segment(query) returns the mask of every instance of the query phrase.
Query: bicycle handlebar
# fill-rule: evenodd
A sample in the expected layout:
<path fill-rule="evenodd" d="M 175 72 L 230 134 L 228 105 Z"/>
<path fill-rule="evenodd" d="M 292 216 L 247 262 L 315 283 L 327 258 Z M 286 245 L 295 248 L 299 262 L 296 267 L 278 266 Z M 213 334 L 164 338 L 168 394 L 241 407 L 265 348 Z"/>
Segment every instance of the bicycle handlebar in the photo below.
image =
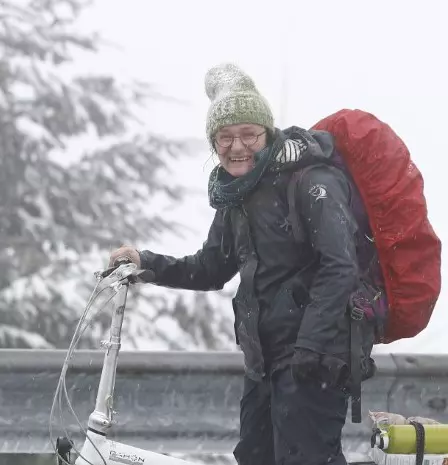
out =
<path fill-rule="evenodd" d="M 102 271 L 95 272 L 95 275 L 100 282 L 98 286 L 98 293 L 105 288 L 120 283 L 118 282 L 133 284 L 137 283 L 140 275 L 145 274 L 145 282 L 150 282 L 155 278 L 155 274 L 150 270 L 137 269 L 137 266 L 126 257 L 117 259 L 114 263 L 114 265 Z"/>

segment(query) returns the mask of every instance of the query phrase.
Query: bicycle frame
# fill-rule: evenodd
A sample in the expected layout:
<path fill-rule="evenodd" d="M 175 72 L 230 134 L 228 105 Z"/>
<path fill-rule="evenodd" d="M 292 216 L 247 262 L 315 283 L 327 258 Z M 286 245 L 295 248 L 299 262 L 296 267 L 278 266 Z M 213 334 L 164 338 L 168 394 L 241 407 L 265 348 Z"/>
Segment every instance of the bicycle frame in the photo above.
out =
<path fill-rule="evenodd" d="M 104 341 L 100 344 L 105 350 L 105 356 L 98 389 L 95 408 L 89 417 L 87 435 L 78 457 L 74 465 L 115 465 L 119 464 L 140 465 L 195 465 L 190 462 L 137 448 L 113 441 L 106 437 L 113 424 L 113 396 L 114 392 L 118 357 L 121 345 L 121 333 L 128 290 L 131 283 L 131 278 L 139 273 L 135 271 L 135 265 L 129 264 L 120 266 L 101 281 L 97 294 L 106 288 L 116 286 L 117 292 L 115 297 L 116 303 L 112 317 L 109 341 Z M 64 447 L 70 450 L 70 444 L 67 448 L 67 441 L 65 437 Z"/>

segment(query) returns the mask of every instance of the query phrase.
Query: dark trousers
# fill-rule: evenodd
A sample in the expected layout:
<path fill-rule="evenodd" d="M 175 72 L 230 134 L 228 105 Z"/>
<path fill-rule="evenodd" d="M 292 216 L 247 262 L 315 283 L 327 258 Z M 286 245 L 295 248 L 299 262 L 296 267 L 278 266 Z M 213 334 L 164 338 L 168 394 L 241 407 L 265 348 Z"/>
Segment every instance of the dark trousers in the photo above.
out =
<path fill-rule="evenodd" d="M 241 400 L 240 423 L 240 440 L 234 451 L 234 455 L 239 465 L 346 465 L 347 463 L 341 449 L 341 437 L 346 418 L 348 405 L 348 395 L 338 388 L 328 387 L 317 381 L 295 382 L 291 375 L 290 368 L 286 367 L 276 372 L 259 383 L 245 377 L 243 396 Z"/>

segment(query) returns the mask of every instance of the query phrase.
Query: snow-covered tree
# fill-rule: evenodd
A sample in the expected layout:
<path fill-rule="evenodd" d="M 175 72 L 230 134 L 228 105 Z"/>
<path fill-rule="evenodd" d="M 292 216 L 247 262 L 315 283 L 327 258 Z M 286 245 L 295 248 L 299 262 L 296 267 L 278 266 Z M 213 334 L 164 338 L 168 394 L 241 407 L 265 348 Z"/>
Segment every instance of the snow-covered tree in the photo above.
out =
<path fill-rule="evenodd" d="M 179 233 L 178 225 L 164 220 L 163 209 L 182 199 L 183 191 L 179 186 L 165 183 L 174 159 L 188 153 L 188 144 L 181 141 L 174 142 L 145 131 L 135 132 L 138 108 L 146 104 L 151 96 L 149 87 L 140 83 L 120 83 L 111 75 L 76 75 L 71 65 L 73 50 L 82 50 L 86 53 L 99 53 L 99 38 L 79 36 L 76 31 L 76 18 L 86 3 L 80 0 L 4 0 L 0 7 L 0 265 L 0 347 L 66 347 L 81 312 L 94 285 L 93 272 L 106 265 L 109 250 L 125 243 L 138 245 L 169 231 Z M 168 312 L 182 331 L 188 333 L 191 322 L 185 302 L 169 302 L 161 290 L 140 289 L 130 303 L 138 323 L 128 323 L 128 337 L 134 337 L 133 328 L 147 333 Z M 84 135 L 104 143 L 81 155 L 78 161 L 68 166 L 62 163 L 68 143 Z M 221 347 L 208 328 L 195 329 L 192 345 L 212 348 Z M 93 334 L 100 335 L 109 319 L 98 318 Z M 167 335 L 158 338 L 169 348 L 180 345 Z M 194 297 L 205 310 L 208 304 L 200 295 Z M 82 344 L 88 348 L 92 341 L 86 336 Z M 174 297 L 182 299 L 185 294 L 179 293 Z"/>

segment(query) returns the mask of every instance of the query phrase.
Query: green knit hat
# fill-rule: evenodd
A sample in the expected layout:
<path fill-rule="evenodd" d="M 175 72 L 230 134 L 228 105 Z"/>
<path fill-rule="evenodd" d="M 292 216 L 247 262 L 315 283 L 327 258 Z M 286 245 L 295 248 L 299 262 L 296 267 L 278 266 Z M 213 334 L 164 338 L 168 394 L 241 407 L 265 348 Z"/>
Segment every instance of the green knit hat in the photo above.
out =
<path fill-rule="evenodd" d="M 211 68 L 206 74 L 205 79 L 205 87 L 207 95 L 211 101 L 207 116 L 206 131 L 209 142 L 213 145 L 213 138 L 217 131 L 222 127 L 228 125 L 247 123 L 262 125 L 272 132 L 274 131 L 274 123 L 272 113 L 267 102 L 257 89 L 252 79 L 234 64 L 226 63 Z"/>

